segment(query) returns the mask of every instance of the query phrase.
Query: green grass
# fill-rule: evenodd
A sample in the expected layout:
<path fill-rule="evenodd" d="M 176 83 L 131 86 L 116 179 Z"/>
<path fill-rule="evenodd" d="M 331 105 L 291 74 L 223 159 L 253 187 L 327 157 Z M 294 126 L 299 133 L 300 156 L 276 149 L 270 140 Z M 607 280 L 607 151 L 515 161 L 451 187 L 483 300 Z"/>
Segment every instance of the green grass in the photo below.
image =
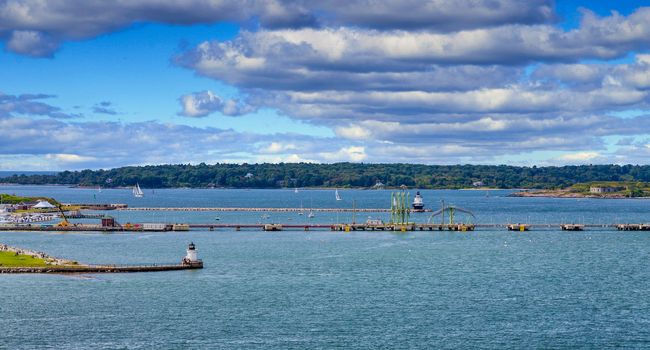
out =
<path fill-rule="evenodd" d="M 42 259 L 37 258 L 27 255 L 17 255 L 12 252 L 0 251 L 0 267 L 32 267 L 47 266 L 46 262 Z"/>
<path fill-rule="evenodd" d="M 23 202 L 31 202 L 39 200 L 45 200 L 56 206 L 56 205 L 60 204 L 52 198 L 44 197 L 25 197 L 8 194 L 4 193 L 0 193 L 0 199 L 3 204 L 17 204 Z"/>
<path fill-rule="evenodd" d="M 569 191 L 586 194 L 590 194 L 589 190 L 591 186 L 612 187 L 623 187 L 624 189 L 616 192 L 612 192 L 605 194 L 619 194 L 628 197 L 645 197 L 650 196 L 650 183 L 644 182 L 621 181 L 619 182 L 615 181 L 599 182 L 592 182 L 575 184 L 569 188 Z"/>

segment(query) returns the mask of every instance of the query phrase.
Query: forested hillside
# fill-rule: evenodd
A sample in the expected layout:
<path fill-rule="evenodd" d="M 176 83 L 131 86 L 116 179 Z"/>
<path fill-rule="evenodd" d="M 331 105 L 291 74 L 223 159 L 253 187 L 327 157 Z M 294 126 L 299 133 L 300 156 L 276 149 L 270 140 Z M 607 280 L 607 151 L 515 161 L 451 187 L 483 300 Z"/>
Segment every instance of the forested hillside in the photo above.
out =
<path fill-rule="evenodd" d="M 650 181 L 650 166 L 626 165 L 596 165 L 549 167 L 521 167 L 501 165 L 445 165 L 341 163 L 329 164 L 296 163 L 262 164 L 220 164 L 208 165 L 203 163 L 196 165 L 166 165 L 118 168 L 109 170 L 64 171 L 53 175 L 17 175 L 1 178 L 0 182 L 22 184 L 61 184 L 110 187 L 131 186 L 137 183 L 146 188 L 189 187 L 277 188 L 286 187 L 371 187 L 379 181 L 389 187 L 405 186 L 421 188 L 467 188 L 480 181 L 485 187 L 506 188 L 562 188 L 578 183 L 594 181 Z"/>

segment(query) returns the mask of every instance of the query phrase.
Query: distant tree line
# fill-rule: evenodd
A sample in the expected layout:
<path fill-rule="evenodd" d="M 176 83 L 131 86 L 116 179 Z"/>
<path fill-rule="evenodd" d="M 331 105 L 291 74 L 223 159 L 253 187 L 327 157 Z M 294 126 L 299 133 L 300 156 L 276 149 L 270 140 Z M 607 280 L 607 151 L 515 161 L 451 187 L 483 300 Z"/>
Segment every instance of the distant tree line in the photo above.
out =
<path fill-rule="evenodd" d="M 145 188 L 201 187 L 259 188 L 304 187 L 345 187 L 368 188 L 380 182 L 389 187 L 407 186 L 413 188 L 450 189 L 471 187 L 479 182 L 484 186 L 498 188 L 527 188 L 550 189 L 564 188 L 578 183 L 594 181 L 650 181 L 650 165 L 592 165 L 549 167 L 524 167 L 500 165 L 444 165 L 344 163 L 324 164 L 303 163 L 221 164 L 209 165 L 202 163 L 197 165 L 186 164 L 126 167 L 104 170 L 65 171 L 52 175 L 14 175 L 0 179 L 0 182 L 19 184 L 63 184 L 85 186 L 120 187 L 138 185 Z"/>

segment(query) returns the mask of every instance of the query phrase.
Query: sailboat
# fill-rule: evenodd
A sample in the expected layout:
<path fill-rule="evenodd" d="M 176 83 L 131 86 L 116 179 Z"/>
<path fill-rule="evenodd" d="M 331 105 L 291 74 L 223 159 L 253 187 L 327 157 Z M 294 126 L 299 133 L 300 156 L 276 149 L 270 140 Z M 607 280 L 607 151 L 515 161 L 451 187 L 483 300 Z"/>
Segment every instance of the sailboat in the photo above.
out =
<path fill-rule="evenodd" d="M 315 217 L 315 213 L 314 215 L 312 208 L 313 208 L 313 201 L 310 200 L 310 211 L 308 215 L 308 218 L 312 218 Z"/>
<path fill-rule="evenodd" d="M 298 193 L 298 188 L 296 187 L 295 186 L 294 193 Z"/>
<path fill-rule="evenodd" d="M 140 198 L 144 196 L 144 193 L 139 186 L 139 185 L 137 182 L 135 186 L 134 186 L 132 191 L 134 196 L 138 198 Z"/>
<path fill-rule="evenodd" d="M 336 189 L 335 192 L 335 197 L 337 201 L 343 200 L 342 199 L 339 194 L 338 191 L 338 189 Z"/>

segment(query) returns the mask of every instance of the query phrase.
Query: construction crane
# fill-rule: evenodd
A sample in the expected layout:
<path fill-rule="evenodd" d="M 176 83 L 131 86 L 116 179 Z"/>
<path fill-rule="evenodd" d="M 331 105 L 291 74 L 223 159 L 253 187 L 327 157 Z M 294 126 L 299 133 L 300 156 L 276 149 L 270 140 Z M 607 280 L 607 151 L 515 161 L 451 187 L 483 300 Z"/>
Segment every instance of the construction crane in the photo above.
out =
<path fill-rule="evenodd" d="M 57 207 L 61 215 L 62 219 L 63 220 L 53 226 L 57 227 L 67 227 L 71 226 L 71 224 L 68 220 L 62 208 L 61 204 L 57 204 Z"/>
<path fill-rule="evenodd" d="M 475 219 L 475 215 L 470 211 L 459 207 L 453 206 L 446 206 L 443 199 L 442 204 L 442 208 L 436 211 L 432 212 L 428 220 L 427 219 L 427 224 L 431 223 L 436 216 L 441 215 L 441 224 L 445 225 L 445 213 L 448 213 L 449 220 L 448 223 L 450 226 L 455 224 L 454 218 L 455 220 L 455 212 L 460 212 L 466 214 L 473 219 Z"/>

